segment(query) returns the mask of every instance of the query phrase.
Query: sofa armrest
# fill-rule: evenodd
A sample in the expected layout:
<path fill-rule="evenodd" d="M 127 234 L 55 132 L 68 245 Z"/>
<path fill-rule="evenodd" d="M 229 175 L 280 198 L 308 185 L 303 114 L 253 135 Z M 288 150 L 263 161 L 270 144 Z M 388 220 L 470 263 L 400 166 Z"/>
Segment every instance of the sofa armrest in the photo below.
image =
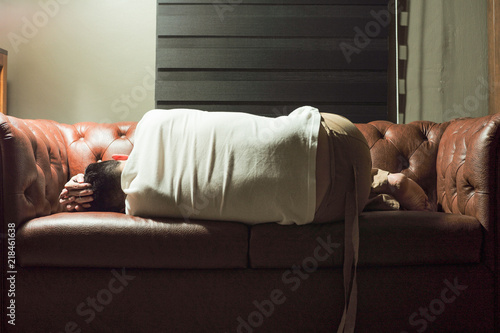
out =
<path fill-rule="evenodd" d="M 68 178 L 68 168 L 66 148 L 63 138 L 55 122 L 47 120 L 23 120 L 1 114 L 0 119 L 0 185 L 2 192 L 0 199 L 2 210 L 2 223 L 14 223 L 18 226 L 25 221 L 37 217 L 61 211 L 58 199 L 59 194 Z"/>
<path fill-rule="evenodd" d="M 477 118 L 468 118 L 451 121 L 443 134 L 438 152 L 436 168 L 437 176 L 438 203 L 444 212 L 473 216 L 477 218 L 486 231 L 484 252 L 489 266 L 494 267 L 495 256 L 499 254 L 497 246 L 498 238 L 498 225 L 500 201 L 499 195 L 500 159 L 500 114 Z"/>

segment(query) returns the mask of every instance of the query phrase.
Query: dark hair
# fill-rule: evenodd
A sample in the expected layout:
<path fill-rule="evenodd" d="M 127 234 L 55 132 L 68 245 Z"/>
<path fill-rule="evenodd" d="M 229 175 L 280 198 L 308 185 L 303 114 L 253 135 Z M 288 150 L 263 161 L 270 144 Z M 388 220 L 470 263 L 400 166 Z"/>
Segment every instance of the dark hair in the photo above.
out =
<path fill-rule="evenodd" d="M 84 181 L 92 185 L 93 195 L 94 200 L 92 201 L 90 210 L 95 211 L 101 211 L 122 212 L 125 207 L 125 195 L 121 187 L 121 178 L 120 161 L 110 160 L 97 163 L 89 164 L 85 170 Z"/>

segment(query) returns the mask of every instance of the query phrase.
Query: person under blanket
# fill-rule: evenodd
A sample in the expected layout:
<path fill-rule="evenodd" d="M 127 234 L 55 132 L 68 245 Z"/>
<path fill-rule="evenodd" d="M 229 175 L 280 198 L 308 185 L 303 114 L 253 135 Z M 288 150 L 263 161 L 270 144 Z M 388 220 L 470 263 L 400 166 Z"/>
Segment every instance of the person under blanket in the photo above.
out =
<path fill-rule="evenodd" d="M 92 210 L 125 212 L 126 196 L 122 188 L 122 172 L 126 165 L 126 161 L 106 161 L 90 164 L 86 170 L 86 174 L 75 175 L 65 186 L 60 195 L 60 202 L 67 211 L 81 211 Z M 365 161 L 370 167 L 364 170 L 370 170 L 369 198 L 363 206 L 364 210 L 388 210 L 392 209 L 419 210 L 430 210 L 430 204 L 424 191 L 416 182 L 401 173 L 392 173 L 371 167 L 371 161 Z M 317 138 L 315 168 L 315 182 L 316 186 L 314 208 L 314 218 L 310 221 L 300 221 L 295 223 L 301 224 L 311 222 L 325 222 L 336 218 L 319 217 L 321 205 L 331 193 L 329 189 L 332 181 L 331 169 L 334 152 L 330 148 L 331 143 L 328 138 L 328 128 L 340 125 L 347 127 L 360 140 L 365 140 L 361 133 L 347 119 L 333 114 L 321 113 L 319 119 L 322 125 L 317 127 L 317 135 L 311 134 L 312 138 Z M 187 207 L 183 202 L 186 208 L 183 213 L 183 217 L 197 218 L 196 212 L 207 206 L 207 199 L 214 198 L 214 193 L 207 194 L 197 194 L 192 202 Z M 212 114 L 203 111 L 178 109 L 180 110 L 158 110 L 147 113 L 151 122 L 157 122 L 157 117 L 152 114 L 161 112 L 163 116 L 168 114 L 192 112 L 196 115 L 200 113 L 205 116 Z M 318 113 L 317 109 L 306 107 L 293 111 L 300 114 L 301 109 L 313 114 Z M 243 114 L 219 113 L 219 116 L 227 115 L 253 118 L 257 116 Z M 142 119 L 137 128 L 136 137 L 136 144 L 139 139 L 137 135 L 146 124 Z M 279 127 L 275 125 L 271 129 L 279 132 Z M 246 119 L 242 122 L 243 126 L 248 126 Z M 261 135 L 260 139 L 266 139 L 265 135 Z M 146 152 L 146 156 L 156 152 Z M 227 127 L 234 128 L 234 126 L 223 124 Z M 220 220 L 221 215 L 213 217 Z M 267 131 L 267 137 L 273 131 Z M 146 129 L 151 135 L 151 128 Z M 239 220 L 232 215 L 232 220 Z M 132 159 L 136 149 L 131 154 Z"/>

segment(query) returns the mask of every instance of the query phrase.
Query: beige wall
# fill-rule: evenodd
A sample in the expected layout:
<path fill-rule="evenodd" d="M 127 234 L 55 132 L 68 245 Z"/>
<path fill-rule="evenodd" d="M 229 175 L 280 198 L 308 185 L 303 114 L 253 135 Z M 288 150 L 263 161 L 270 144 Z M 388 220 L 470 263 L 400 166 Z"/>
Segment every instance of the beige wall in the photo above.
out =
<path fill-rule="evenodd" d="M 8 80 L 8 114 L 22 118 L 44 118 L 66 123 L 73 123 L 82 121 L 111 122 L 126 120 L 137 121 L 148 110 L 154 108 L 154 89 L 156 6 L 156 0 L 39 0 L 0 0 L 0 47 L 9 51 Z"/>
<path fill-rule="evenodd" d="M 408 123 L 414 120 L 429 120 L 439 122 L 461 117 L 478 117 L 488 114 L 487 29 L 487 0 L 411 0 L 409 9 L 407 93 L 406 115 L 404 122 Z"/>

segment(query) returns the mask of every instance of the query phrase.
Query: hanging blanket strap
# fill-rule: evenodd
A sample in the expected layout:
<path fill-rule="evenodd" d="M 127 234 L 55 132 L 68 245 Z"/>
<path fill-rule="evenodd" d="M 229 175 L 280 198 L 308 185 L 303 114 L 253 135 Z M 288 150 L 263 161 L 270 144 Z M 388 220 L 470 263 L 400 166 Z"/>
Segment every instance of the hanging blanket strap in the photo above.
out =
<path fill-rule="evenodd" d="M 356 278 L 359 249 L 359 231 L 358 208 L 357 183 L 357 169 L 353 165 L 354 181 L 354 190 L 350 191 L 346 194 L 345 225 L 345 239 L 344 260 L 343 271 L 344 277 L 345 305 L 344 310 L 340 324 L 337 333 L 353 333 L 355 327 L 357 308 L 357 282 Z"/>

